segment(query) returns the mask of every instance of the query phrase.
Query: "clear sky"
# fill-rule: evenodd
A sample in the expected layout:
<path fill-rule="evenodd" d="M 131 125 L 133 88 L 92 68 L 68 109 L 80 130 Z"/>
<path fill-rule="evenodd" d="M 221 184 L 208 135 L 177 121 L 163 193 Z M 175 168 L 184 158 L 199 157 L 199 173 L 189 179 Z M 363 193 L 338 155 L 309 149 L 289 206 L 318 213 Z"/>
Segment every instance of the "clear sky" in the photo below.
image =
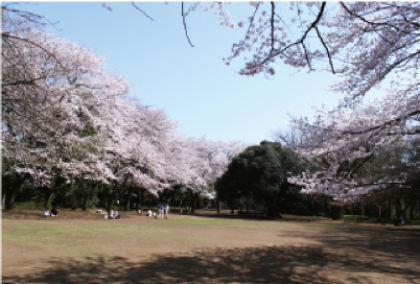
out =
<path fill-rule="evenodd" d="M 180 2 L 137 2 L 138 6 L 155 20 L 152 21 L 135 9 L 130 2 L 106 2 L 114 11 L 102 8 L 100 2 L 40 2 L 20 4 L 20 8 L 43 15 L 52 22 L 59 22 L 56 29 L 50 28 L 52 32 L 71 41 L 86 44 L 99 54 L 108 56 L 110 69 L 126 76 L 135 88 L 130 95 L 140 99 L 141 103 L 165 110 L 170 119 L 179 122 L 179 131 L 189 136 L 199 137 L 205 135 L 210 139 L 226 141 L 241 140 L 247 143 L 254 144 L 266 139 L 270 140 L 272 131 L 279 129 L 288 129 L 289 113 L 295 116 L 312 116 L 311 104 L 319 106 L 323 103 L 330 108 L 334 107 L 342 96 L 328 91 L 328 87 L 339 78 L 326 72 L 307 73 L 281 64 L 276 65 L 276 75 L 268 80 L 263 74 L 251 78 L 236 74 L 244 64 L 243 58 L 237 58 L 229 67 L 223 63 L 222 58 L 230 56 L 232 44 L 243 39 L 246 29 L 237 27 L 235 29 L 219 26 L 219 22 L 213 11 L 208 12 L 196 11 L 186 18 L 190 38 L 195 47 L 190 47 L 186 38 L 182 22 Z M 237 23 L 251 15 L 254 9 L 247 2 L 234 2 L 228 9 L 233 19 Z"/>

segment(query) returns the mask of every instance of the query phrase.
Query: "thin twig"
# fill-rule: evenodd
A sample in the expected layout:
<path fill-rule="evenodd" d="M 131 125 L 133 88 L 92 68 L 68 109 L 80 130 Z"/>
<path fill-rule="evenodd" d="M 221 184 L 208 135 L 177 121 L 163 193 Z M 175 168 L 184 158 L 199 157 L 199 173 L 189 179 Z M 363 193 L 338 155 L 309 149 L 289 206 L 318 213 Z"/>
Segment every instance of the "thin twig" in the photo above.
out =
<path fill-rule="evenodd" d="M 254 12 L 253 16 L 251 20 L 247 31 L 246 36 L 248 36 L 253 23 L 255 19 L 256 14 L 259 8 L 261 2 L 258 2 L 258 3 Z"/>
<path fill-rule="evenodd" d="M 192 46 L 190 47 L 194 47 L 194 45 L 192 44 L 188 35 L 186 24 L 184 12 L 184 2 L 181 2 L 182 6 L 182 13 L 184 28 L 186 35 L 187 38 L 189 43 Z"/>
<path fill-rule="evenodd" d="M 148 15 L 141 9 L 137 6 L 136 6 L 134 2 L 131 2 L 134 7 L 139 11 L 142 13 L 148 18 L 152 21 L 154 21 L 153 18 L 152 18 Z"/>
<path fill-rule="evenodd" d="M 379 26 L 383 25 L 392 27 L 399 31 L 401 30 L 397 27 L 398 26 L 393 25 L 388 22 L 373 22 L 369 21 L 363 17 L 350 10 L 343 2 L 340 2 L 341 5 L 346 11 L 348 13 L 352 16 L 357 18 L 370 25 L 375 26 Z"/>
<path fill-rule="evenodd" d="M 304 43 L 305 42 L 300 43 L 302 44 L 304 51 L 306 60 L 308 64 L 308 66 L 311 72 L 312 71 L 314 70 L 312 69 L 308 54 L 306 47 Z"/>

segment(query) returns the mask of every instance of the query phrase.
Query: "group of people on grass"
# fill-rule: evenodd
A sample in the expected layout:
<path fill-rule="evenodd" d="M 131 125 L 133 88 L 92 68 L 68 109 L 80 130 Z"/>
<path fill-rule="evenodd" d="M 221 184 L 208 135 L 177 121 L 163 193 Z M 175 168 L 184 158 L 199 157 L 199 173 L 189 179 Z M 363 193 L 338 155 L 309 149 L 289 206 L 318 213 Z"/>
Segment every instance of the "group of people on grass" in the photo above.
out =
<path fill-rule="evenodd" d="M 169 208 L 169 204 L 167 204 L 159 203 L 159 205 L 157 207 L 157 212 L 159 213 L 153 213 L 150 209 L 146 212 L 141 208 L 142 209 L 138 210 L 138 215 L 152 217 L 164 219 L 167 219 L 168 217 Z"/>
<path fill-rule="evenodd" d="M 46 211 L 44 214 L 45 216 L 49 216 L 54 217 L 58 215 L 58 209 L 57 211 L 56 207 L 53 207 L 50 211 Z"/>
<path fill-rule="evenodd" d="M 110 209 L 107 216 L 109 217 L 106 219 L 121 219 L 121 217 L 122 216 L 118 215 L 118 211 L 114 209 Z"/>
<path fill-rule="evenodd" d="M 158 214 L 154 213 L 149 209 L 147 212 L 141 208 L 142 209 L 138 210 L 138 215 L 159 218 L 163 219 L 167 219 L 168 218 L 169 206 L 166 202 L 166 204 L 160 203 L 157 208 L 157 210 Z M 122 219 L 117 210 L 115 209 L 110 209 L 107 215 L 105 215 L 105 219 Z M 58 215 L 58 211 L 55 207 L 50 210 L 51 211 L 46 211 L 45 214 L 47 216 L 56 216 Z"/>

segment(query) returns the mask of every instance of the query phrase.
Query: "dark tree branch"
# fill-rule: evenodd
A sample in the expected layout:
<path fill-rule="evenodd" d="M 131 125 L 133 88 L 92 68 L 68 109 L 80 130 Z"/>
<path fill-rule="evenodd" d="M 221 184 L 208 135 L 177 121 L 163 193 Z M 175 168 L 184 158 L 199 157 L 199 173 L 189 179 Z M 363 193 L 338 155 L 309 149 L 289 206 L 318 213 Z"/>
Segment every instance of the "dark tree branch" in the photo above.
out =
<path fill-rule="evenodd" d="M 357 18 L 370 25 L 375 26 L 383 26 L 383 25 L 392 27 L 399 31 L 401 30 L 397 27 L 389 23 L 385 22 L 379 22 L 377 23 L 369 21 L 363 17 L 357 14 L 352 11 L 342 2 L 340 2 L 340 4 L 347 12 L 348 13 L 352 16 Z"/>
<path fill-rule="evenodd" d="M 404 14 L 402 15 L 403 17 L 405 22 L 409 23 L 417 27 L 420 27 L 420 23 L 415 22 L 411 21 L 408 20 Z"/>
<path fill-rule="evenodd" d="M 194 47 L 194 45 L 192 44 L 188 35 L 186 23 L 185 19 L 184 10 L 184 2 L 181 2 L 182 8 L 182 13 L 184 28 L 186 35 L 187 38 L 189 43 L 192 46 L 190 47 Z"/>
<path fill-rule="evenodd" d="M 307 36 L 310 31 L 318 24 L 322 17 L 325 9 L 326 3 L 327 2 L 322 2 L 322 4 L 319 12 L 316 19 L 315 19 L 307 29 L 301 39 L 295 42 L 290 44 L 277 52 L 273 54 L 272 53 L 257 65 L 250 68 L 245 68 L 248 69 L 256 69 L 262 67 L 263 65 L 274 57 L 279 55 L 283 53 L 290 48 L 296 45 L 298 45 L 303 44 L 303 43 Z"/>
<path fill-rule="evenodd" d="M 12 83 L 3 83 L 3 87 L 9 86 L 22 85 L 30 85 L 34 84 L 35 81 L 45 79 L 48 77 L 46 75 L 35 79 L 27 80 L 19 80 Z"/>
<path fill-rule="evenodd" d="M 275 7 L 275 6 L 274 2 L 271 2 L 271 9 L 272 7 L 271 16 L 271 51 L 275 50 L 274 49 L 274 40 L 275 42 L 274 35 L 274 28 L 275 30 L 274 23 Z"/>
<path fill-rule="evenodd" d="M 61 31 L 61 29 L 59 29 L 55 26 L 60 22 L 52 22 L 47 19 L 43 16 L 41 16 L 31 12 L 8 8 L 9 5 L 13 5 L 18 3 L 16 2 L 14 3 L 9 3 L 11 4 L 1 6 L 2 9 L 12 13 L 16 13 L 17 14 L 21 17 L 32 23 L 41 25 L 42 26 L 47 26 L 48 24 L 52 26 L 59 31 Z"/>
<path fill-rule="evenodd" d="M 315 27 L 315 29 L 317 33 L 318 37 L 326 50 L 330 65 L 331 69 L 333 74 L 335 74 L 335 71 L 333 65 L 331 56 L 329 50 L 322 37 L 319 31 L 318 27 Z"/>
<path fill-rule="evenodd" d="M 392 120 L 385 122 L 382 124 L 372 127 L 370 127 L 361 131 L 343 131 L 342 133 L 343 135 L 350 134 L 356 135 L 358 134 L 362 134 L 388 126 L 395 122 L 400 122 L 401 120 L 401 118 L 397 118 L 399 119 Z M 420 110 L 415 110 L 405 116 L 410 117 L 420 114 Z M 420 130 L 415 130 L 412 134 L 420 133 Z"/>
<path fill-rule="evenodd" d="M 154 21 L 153 18 L 152 18 L 148 15 L 141 9 L 137 6 L 136 6 L 134 2 L 131 2 L 134 7 L 139 11 L 142 13 L 148 18 L 152 21 Z"/>
<path fill-rule="evenodd" d="M 313 71 L 312 67 L 311 66 L 310 60 L 309 59 L 307 50 L 305 45 L 303 41 L 302 44 L 304 51 L 306 59 L 307 62 L 310 70 Z"/>
<path fill-rule="evenodd" d="M 418 50 L 418 51 L 407 56 L 395 62 L 390 66 L 388 67 L 386 71 L 381 73 L 379 79 L 378 77 L 378 81 L 382 81 L 386 76 L 388 74 L 395 68 L 399 65 L 403 63 L 408 60 L 410 60 L 414 57 L 415 57 L 420 54 L 420 50 Z"/>

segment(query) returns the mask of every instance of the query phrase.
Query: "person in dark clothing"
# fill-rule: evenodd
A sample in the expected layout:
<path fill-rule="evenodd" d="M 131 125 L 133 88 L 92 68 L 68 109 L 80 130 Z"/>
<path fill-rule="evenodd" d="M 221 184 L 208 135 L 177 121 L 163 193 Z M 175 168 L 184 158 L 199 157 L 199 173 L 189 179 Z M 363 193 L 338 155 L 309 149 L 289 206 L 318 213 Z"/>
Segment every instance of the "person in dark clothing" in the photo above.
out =
<path fill-rule="evenodd" d="M 58 211 L 55 207 L 51 209 L 51 215 L 55 215 L 54 216 L 58 215 Z"/>

